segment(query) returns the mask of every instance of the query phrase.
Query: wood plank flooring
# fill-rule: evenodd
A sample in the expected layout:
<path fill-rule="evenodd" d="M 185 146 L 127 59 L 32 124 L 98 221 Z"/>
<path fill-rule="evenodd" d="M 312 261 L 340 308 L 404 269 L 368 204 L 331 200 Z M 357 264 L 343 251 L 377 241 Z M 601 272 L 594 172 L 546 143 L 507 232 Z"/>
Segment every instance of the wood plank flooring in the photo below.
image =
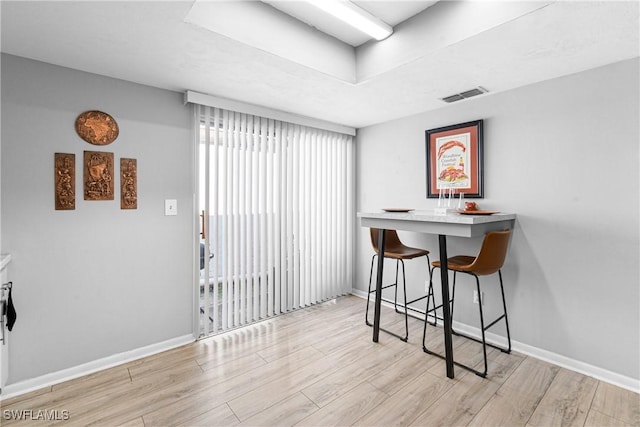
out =
<path fill-rule="evenodd" d="M 371 343 L 372 330 L 364 324 L 365 299 L 348 296 L 244 328 L 76 379 L 1 402 L 1 426 L 45 425 L 162 426 L 400 426 L 640 426 L 640 395 L 517 353 L 507 355 L 496 350 L 489 351 L 489 374 L 486 380 L 457 367 L 455 380 L 446 379 L 444 361 L 422 352 L 422 322 L 410 318 L 408 344 L 382 332 L 379 343 Z M 454 336 L 454 349 L 457 361 L 477 366 L 483 364 L 480 344 Z M 384 307 L 382 325 L 400 333 L 404 327 L 403 317 Z M 428 328 L 428 346 L 437 351 L 443 348 L 440 328 Z"/>

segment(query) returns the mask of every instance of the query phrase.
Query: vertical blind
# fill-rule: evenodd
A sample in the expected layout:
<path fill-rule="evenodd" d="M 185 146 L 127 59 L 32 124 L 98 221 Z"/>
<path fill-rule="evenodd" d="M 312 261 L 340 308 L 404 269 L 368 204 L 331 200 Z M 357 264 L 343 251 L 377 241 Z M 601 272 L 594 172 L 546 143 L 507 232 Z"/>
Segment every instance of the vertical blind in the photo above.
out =
<path fill-rule="evenodd" d="M 201 333 L 206 336 L 240 326 L 341 295 L 350 291 L 353 265 L 354 189 L 354 144 L 352 136 L 197 104 L 196 108 L 198 144 L 200 210 L 203 214 L 204 235 L 201 253 Z"/>

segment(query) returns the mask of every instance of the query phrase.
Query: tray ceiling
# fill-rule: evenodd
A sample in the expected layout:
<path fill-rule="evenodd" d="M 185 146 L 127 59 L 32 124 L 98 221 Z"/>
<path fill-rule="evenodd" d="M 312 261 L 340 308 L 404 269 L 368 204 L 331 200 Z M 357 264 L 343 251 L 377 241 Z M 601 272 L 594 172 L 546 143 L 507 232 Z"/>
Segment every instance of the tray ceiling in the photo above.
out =
<path fill-rule="evenodd" d="M 214 15 L 230 17 L 226 28 L 215 30 L 187 18 L 199 2 L 185 1 L 27 1 L 5 1 L 1 3 L 2 52 L 94 73 L 176 91 L 192 90 L 264 106 L 355 127 L 360 127 L 448 106 L 440 98 L 481 85 L 491 92 L 483 96 L 639 56 L 638 2 L 555 1 L 549 2 L 442 1 L 426 7 L 427 2 L 420 2 L 417 13 L 406 12 L 410 17 L 394 24 L 394 35 L 380 42 L 341 41 L 262 2 L 252 1 L 208 1 Z M 396 4 L 412 2 L 372 1 L 358 3 L 365 7 L 378 7 L 389 12 Z M 269 8 L 269 21 L 247 19 Z M 246 12 L 243 16 L 234 16 L 232 10 L 239 2 Z"/>

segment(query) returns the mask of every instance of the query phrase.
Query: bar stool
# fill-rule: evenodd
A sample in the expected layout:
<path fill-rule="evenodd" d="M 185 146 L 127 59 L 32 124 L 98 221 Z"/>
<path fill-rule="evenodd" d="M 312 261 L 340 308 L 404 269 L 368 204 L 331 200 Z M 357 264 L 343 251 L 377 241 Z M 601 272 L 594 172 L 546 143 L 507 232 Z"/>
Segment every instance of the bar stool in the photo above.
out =
<path fill-rule="evenodd" d="M 482 377 L 487 377 L 487 359 L 486 346 L 488 345 L 509 354 L 511 350 L 511 345 L 509 328 L 501 269 L 506 257 L 511 230 L 490 232 L 486 234 L 477 257 L 460 255 L 448 258 L 448 269 L 454 271 L 452 292 L 450 301 L 451 307 L 451 321 L 453 321 L 453 311 L 455 295 L 456 273 L 464 273 L 475 277 L 476 283 L 476 289 L 480 300 L 478 304 L 479 308 L 480 324 L 482 339 L 480 340 L 474 337 L 452 330 L 453 334 L 467 338 L 483 344 L 484 370 L 481 372 L 465 365 L 454 361 L 455 364 L 469 370 Z M 503 314 L 486 326 L 484 322 L 479 276 L 491 275 L 498 272 L 503 308 Z M 486 342 L 485 331 L 503 319 L 505 323 L 507 336 L 507 347 L 503 348 Z M 423 351 L 440 357 L 442 356 L 427 349 L 425 343 L 427 323 L 425 320 L 423 335 Z M 430 273 L 430 281 L 433 276 L 433 271 L 442 266 L 438 260 L 432 263 L 433 268 Z M 430 312 L 429 298 L 426 311 Z"/>
<path fill-rule="evenodd" d="M 398 284 L 399 266 L 402 265 L 403 286 L 404 304 L 403 304 L 405 319 L 405 337 L 401 336 L 380 327 L 380 329 L 406 342 L 408 338 L 408 310 L 421 312 L 409 305 L 429 297 L 433 297 L 433 292 L 430 280 L 429 292 L 425 295 L 407 302 L 406 279 L 404 261 L 425 256 L 427 260 L 427 268 L 430 269 L 429 251 L 424 249 L 415 248 L 404 245 L 400 240 L 395 230 L 385 230 L 385 247 L 384 258 L 396 259 L 396 267 L 395 282 L 387 285 L 382 286 L 382 290 L 393 286 L 395 290 L 393 301 L 383 298 L 382 300 L 389 303 L 393 303 L 396 313 L 403 314 L 398 309 Z M 368 326 L 373 326 L 368 319 L 370 295 L 376 291 L 371 289 L 372 285 L 374 261 L 379 254 L 379 247 L 378 243 L 379 233 L 379 229 L 375 228 L 370 228 L 371 243 L 375 253 L 372 257 L 371 264 L 365 321 Z"/>

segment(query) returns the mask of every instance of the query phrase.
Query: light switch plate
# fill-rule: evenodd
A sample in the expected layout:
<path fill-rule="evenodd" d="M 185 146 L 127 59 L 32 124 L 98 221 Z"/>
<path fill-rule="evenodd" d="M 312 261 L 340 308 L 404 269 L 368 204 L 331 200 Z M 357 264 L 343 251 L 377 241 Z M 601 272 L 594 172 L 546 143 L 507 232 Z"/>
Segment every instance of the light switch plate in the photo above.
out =
<path fill-rule="evenodd" d="M 177 215 L 177 200 L 173 199 L 168 199 L 166 200 L 165 201 L 165 216 L 172 216 Z"/>

